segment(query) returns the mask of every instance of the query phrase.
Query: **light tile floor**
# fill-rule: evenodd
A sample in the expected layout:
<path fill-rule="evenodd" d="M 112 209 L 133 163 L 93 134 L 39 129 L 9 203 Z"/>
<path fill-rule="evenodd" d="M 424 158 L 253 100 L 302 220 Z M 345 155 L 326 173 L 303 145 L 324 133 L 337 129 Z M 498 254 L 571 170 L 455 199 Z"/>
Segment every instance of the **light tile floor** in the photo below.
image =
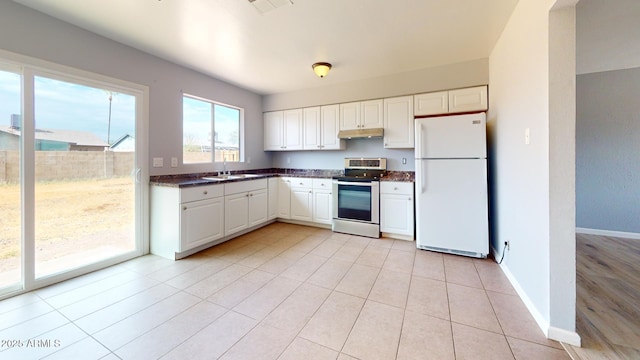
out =
<path fill-rule="evenodd" d="M 150 255 L 0 302 L 0 359 L 305 359 L 570 359 L 559 343 L 547 340 L 495 262 L 433 253 L 414 249 L 416 243 L 389 239 L 373 239 L 334 233 L 327 230 L 281 223 L 276 223 L 176 262 Z"/>

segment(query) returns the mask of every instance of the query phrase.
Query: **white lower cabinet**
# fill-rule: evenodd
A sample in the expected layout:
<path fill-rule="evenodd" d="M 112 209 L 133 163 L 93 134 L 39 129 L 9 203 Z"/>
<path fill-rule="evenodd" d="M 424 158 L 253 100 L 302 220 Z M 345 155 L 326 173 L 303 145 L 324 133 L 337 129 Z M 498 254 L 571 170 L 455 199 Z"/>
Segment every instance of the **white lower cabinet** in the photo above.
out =
<path fill-rule="evenodd" d="M 248 211 L 249 223 L 249 227 L 261 224 L 268 220 L 268 193 L 267 189 L 264 189 L 255 191 L 249 193 L 249 207 Z"/>
<path fill-rule="evenodd" d="M 240 194 L 229 195 L 225 196 L 225 235 L 231 234 L 240 231 L 249 227 L 249 221 L 248 217 L 249 205 L 248 193 L 238 193 Z"/>
<path fill-rule="evenodd" d="M 332 179 L 313 179 L 313 212 L 312 219 L 314 223 L 328 224 L 332 223 L 333 200 L 332 189 Z"/>
<path fill-rule="evenodd" d="M 250 227 L 267 221 L 268 204 L 267 191 L 267 179 L 259 179 L 261 180 L 244 181 L 225 184 L 225 236 L 241 231 Z"/>
<path fill-rule="evenodd" d="M 290 207 L 291 195 L 291 178 L 281 177 L 283 178 L 279 178 L 278 187 L 278 204 L 277 217 L 284 219 L 289 219 L 291 215 Z"/>
<path fill-rule="evenodd" d="M 279 201 L 278 203 L 279 189 L 279 177 L 272 177 L 268 179 L 268 204 L 267 219 L 270 220 L 277 218 L 278 214 L 278 207 Z"/>
<path fill-rule="evenodd" d="M 291 182 L 290 217 L 293 220 L 306 221 L 311 222 L 313 219 L 313 198 L 312 179 L 308 178 L 292 178 Z"/>
<path fill-rule="evenodd" d="M 150 219 L 151 253 L 171 259 L 177 259 L 180 253 L 187 252 L 199 246 L 215 242 L 224 237 L 224 190 L 223 185 L 208 185 L 193 187 L 181 188 L 157 186 L 151 186 L 151 214 Z"/>
<path fill-rule="evenodd" d="M 380 229 L 384 236 L 408 240 L 414 240 L 414 184 L 407 182 L 385 182 L 380 182 Z"/>
<path fill-rule="evenodd" d="M 155 185 L 151 187 L 151 212 L 150 217 L 151 253 L 171 259 L 177 259 L 188 255 L 207 245 L 214 245 L 231 238 L 233 234 L 258 226 L 276 218 L 294 220 L 320 224 L 330 224 L 332 219 L 332 180 L 328 179 L 274 177 L 272 178 L 232 182 L 215 185 L 206 185 L 181 188 Z"/>

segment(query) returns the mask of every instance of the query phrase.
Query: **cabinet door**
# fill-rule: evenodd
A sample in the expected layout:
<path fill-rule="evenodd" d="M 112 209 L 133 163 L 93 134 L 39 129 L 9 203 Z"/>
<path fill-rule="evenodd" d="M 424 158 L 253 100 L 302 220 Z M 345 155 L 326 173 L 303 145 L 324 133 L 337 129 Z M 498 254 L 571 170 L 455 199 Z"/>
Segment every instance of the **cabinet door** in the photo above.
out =
<path fill-rule="evenodd" d="M 313 201 L 313 191 L 309 188 L 292 188 L 291 193 L 291 219 L 299 220 L 304 221 L 312 221 Z"/>
<path fill-rule="evenodd" d="M 431 93 L 419 94 L 414 96 L 414 116 L 444 114 L 448 113 L 449 109 L 448 101 L 449 97 L 449 91 L 442 91 L 440 92 L 435 92 Z"/>
<path fill-rule="evenodd" d="M 360 102 L 354 102 L 350 103 L 344 103 L 339 105 L 340 117 L 340 130 L 355 130 L 360 128 L 360 109 L 361 105 Z"/>
<path fill-rule="evenodd" d="M 414 148 L 414 130 L 413 101 L 413 96 L 397 97 L 384 99 L 384 139 L 383 143 L 385 148 Z"/>
<path fill-rule="evenodd" d="M 269 221 L 276 218 L 278 214 L 278 198 L 279 178 L 273 177 L 268 179 L 268 208 L 267 215 Z"/>
<path fill-rule="evenodd" d="M 240 193 L 237 194 L 225 196 L 225 236 L 247 228 L 248 226 L 249 193 Z"/>
<path fill-rule="evenodd" d="M 182 211 L 181 214 L 181 230 L 180 247 L 179 251 L 182 252 L 191 249 L 222 237 L 224 234 L 223 217 L 224 209 L 224 202 L 222 197 L 211 199 L 181 204 Z"/>
<path fill-rule="evenodd" d="M 278 199 L 278 208 L 277 217 L 285 219 L 290 219 L 290 210 L 291 188 L 291 182 L 290 178 L 279 178 Z"/>
<path fill-rule="evenodd" d="M 393 234 L 406 235 L 413 238 L 414 234 L 414 222 L 413 201 L 413 197 L 409 195 L 384 194 L 380 194 L 380 231 Z"/>
<path fill-rule="evenodd" d="M 320 145 L 322 150 L 339 150 L 344 149 L 346 145 L 344 140 L 338 138 L 338 134 L 340 127 L 340 118 L 339 105 L 331 105 L 327 106 L 321 106 L 321 112 L 320 125 L 321 141 Z"/>
<path fill-rule="evenodd" d="M 249 222 L 248 226 L 254 226 L 266 222 L 268 218 L 267 216 L 268 200 L 268 194 L 266 189 L 261 190 L 253 191 L 249 193 L 248 215 Z"/>
<path fill-rule="evenodd" d="M 303 136 L 303 122 L 302 109 L 294 109 L 292 110 L 288 110 L 283 112 L 284 142 L 284 150 L 302 150 L 303 148 L 302 140 Z"/>
<path fill-rule="evenodd" d="M 276 111 L 274 112 L 270 112 L 264 113 L 264 151 L 279 151 L 284 150 L 283 137 L 283 111 Z"/>
<path fill-rule="evenodd" d="M 453 113 L 477 111 L 483 111 L 488 109 L 487 85 L 477 87 L 454 90 L 449 91 L 449 113 Z"/>
<path fill-rule="evenodd" d="M 360 128 L 383 128 L 383 100 L 381 99 L 374 100 L 366 101 L 361 102 L 361 115 Z"/>
<path fill-rule="evenodd" d="M 317 223 L 331 224 L 332 220 L 332 192 L 327 190 L 313 190 L 313 221 Z"/>
<path fill-rule="evenodd" d="M 313 107 L 311 108 L 303 108 L 303 149 L 308 150 L 321 150 L 321 122 L 320 107 Z"/>

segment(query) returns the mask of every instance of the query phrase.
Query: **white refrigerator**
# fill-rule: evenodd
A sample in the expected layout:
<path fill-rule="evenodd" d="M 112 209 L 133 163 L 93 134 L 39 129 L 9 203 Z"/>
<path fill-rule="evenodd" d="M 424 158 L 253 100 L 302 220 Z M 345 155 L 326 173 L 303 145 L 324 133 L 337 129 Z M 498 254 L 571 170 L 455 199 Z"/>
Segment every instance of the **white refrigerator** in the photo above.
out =
<path fill-rule="evenodd" d="M 416 223 L 416 246 L 421 249 L 481 258 L 486 257 L 489 249 L 486 141 L 486 113 L 481 113 L 425 118 L 415 119 Z"/>

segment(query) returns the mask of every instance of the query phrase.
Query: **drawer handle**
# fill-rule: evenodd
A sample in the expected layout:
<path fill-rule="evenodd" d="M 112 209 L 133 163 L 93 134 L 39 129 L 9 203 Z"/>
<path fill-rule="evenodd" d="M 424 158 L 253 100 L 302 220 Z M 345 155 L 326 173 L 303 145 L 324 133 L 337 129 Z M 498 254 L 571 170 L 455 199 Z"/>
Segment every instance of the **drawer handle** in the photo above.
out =
<path fill-rule="evenodd" d="M 207 195 L 208 193 L 209 192 L 205 190 L 204 193 L 204 195 Z"/>
<path fill-rule="evenodd" d="M 410 201 L 413 199 L 411 197 L 407 199 Z"/>
<path fill-rule="evenodd" d="M 187 207 L 185 206 L 184 205 L 183 210 L 187 210 Z"/>
<path fill-rule="evenodd" d="M 397 191 L 398 189 L 399 188 L 395 187 L 394 190 Z"/>

